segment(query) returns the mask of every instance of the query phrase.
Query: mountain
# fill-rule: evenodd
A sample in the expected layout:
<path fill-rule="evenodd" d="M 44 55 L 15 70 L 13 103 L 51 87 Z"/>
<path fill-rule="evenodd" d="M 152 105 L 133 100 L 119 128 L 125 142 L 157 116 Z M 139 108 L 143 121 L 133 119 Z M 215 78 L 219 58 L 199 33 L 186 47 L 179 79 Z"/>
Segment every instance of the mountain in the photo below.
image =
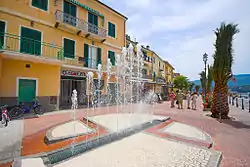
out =
<path fill-rule="evenodd" d="M 235 78 L 235 81 L 230 80 L 228 83 L 229 89 L 236 90 L 241 90 L 245 92 L 250 92 L 250 88 L 249 90 L 250 84 L 250 74 L 237 74 L 239 75 L 234 75 L 233 78 Z M 194 85 L 201 85 L 200 80 L 196 80 L 194 81 L 190 81 L 194 83 L 196 84 Z M 212 86 L 213 88 L 214 84 L 214 82 Z"/>

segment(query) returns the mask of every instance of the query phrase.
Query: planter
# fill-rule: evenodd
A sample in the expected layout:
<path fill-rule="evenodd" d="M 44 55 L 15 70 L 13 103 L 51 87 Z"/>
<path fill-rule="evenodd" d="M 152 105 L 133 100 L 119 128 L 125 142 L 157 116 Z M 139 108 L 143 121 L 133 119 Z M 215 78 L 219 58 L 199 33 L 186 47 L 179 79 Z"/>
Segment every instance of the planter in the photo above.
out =
<path fill-rule="evenodd" d="M 208 103 L 203 103 L 203 111 L 207 111 Z"/>

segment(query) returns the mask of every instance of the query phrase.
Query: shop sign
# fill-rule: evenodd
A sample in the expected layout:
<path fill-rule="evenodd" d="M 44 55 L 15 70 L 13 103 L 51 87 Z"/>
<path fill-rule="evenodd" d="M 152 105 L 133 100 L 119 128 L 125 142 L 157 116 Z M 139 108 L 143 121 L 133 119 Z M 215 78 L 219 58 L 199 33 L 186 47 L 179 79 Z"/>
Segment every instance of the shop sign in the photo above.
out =
<path fill-rule="evenodd" d="M 84 72 L 76 71 L 66 70 L 62 70 L 61 75 L 64 76 L 69 76 L 82 77 L 86 77 L 86 73 Z"/>

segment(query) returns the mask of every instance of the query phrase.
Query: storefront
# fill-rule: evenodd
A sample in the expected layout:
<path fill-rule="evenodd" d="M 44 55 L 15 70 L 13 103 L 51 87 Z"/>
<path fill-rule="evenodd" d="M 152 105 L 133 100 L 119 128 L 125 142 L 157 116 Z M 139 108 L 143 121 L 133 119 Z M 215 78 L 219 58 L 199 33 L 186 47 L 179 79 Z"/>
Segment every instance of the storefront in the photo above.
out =
<path fill-rule="evenodd" d="M 79 107 L 81 107 L 85 105 L 87 105 L 86 86 L 86 73 L 82 71 L 76 71 L 72 70 L 62 69 L 61 71 L 60 90 L 60 108 L 70 108 L 72 103 L 71 100 L 72 92 L 75 88 L 76 89 L 78 96 L 78 103 Z"/>

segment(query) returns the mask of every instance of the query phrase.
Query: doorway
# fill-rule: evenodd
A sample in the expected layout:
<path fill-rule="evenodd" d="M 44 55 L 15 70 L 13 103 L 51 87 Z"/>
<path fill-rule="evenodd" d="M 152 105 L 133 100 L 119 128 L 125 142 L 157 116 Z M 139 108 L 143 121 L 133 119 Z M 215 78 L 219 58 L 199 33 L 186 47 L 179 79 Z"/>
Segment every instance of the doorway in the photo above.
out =
<path fill-rule="evenodd" d="M 33 101 L 36 97 L 37 81 L 34 79 L 23 79 L 19 78 L 18 81 L 18 102 L 29 102 Z"/>

